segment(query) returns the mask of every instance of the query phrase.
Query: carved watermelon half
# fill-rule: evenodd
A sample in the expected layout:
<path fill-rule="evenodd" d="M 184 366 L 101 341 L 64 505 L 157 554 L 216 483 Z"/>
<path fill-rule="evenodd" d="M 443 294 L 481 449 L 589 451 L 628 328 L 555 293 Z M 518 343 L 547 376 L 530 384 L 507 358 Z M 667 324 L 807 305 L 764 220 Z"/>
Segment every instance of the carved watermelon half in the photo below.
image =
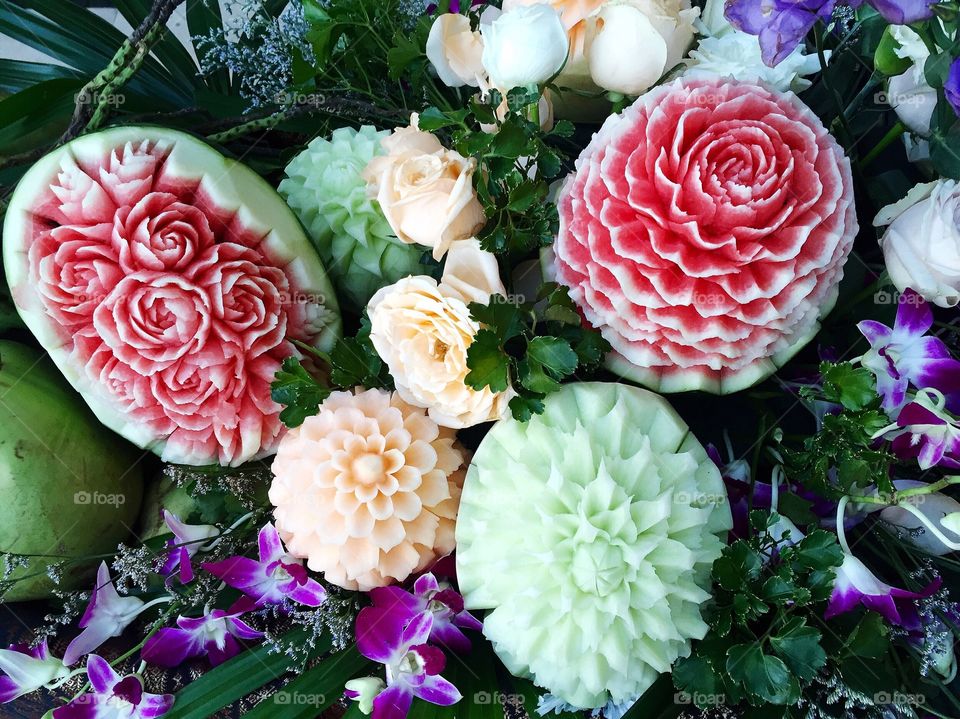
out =
<path fill-rule="evenodd" d="M 157 127 L 118 127 L 82 137 L 46 155 L 24 176 L 11 199 L 3 229 L 3 255 L 8 284 L 23 320 L 103 423 L 136 444 L 176 463 L 234 465 L 272 453 L 282 431 L 278 407 L 270 398 L 270 382 L 283 359 L 297 352 L 293 339 L 328 350 L 340 331 L 338 307 L 324 268 L 294 215 L 271 186 L 249 169 L 188 134 Z"/>

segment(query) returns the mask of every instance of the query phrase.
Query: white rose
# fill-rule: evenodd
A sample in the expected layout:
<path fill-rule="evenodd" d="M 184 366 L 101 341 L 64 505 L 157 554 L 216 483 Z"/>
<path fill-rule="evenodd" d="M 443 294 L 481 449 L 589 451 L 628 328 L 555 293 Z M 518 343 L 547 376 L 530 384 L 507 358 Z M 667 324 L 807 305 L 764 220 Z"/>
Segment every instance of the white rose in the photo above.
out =
<path fill-rule="evenodd" d="M 903 200 L 882 209 L 873 222 L 876 227 L 889 226 L 880 241 L 887 269 L 892 281 L 901 292 L 910 287 L 930 302 L 941 307 L 953 307 L 960 303 L 960 185 L 953 180 L 940 180 L 915 186 Z"/>
<path fill-rule="evenodd" d="M 494 392 L 487 387 L 477 391 L 466 384 L 465 379 L 469 371 L 466 361 L 467 351 L 481 325 L 471 318 L 468 306 L 470 302 L 488 302 L 493 294 L 505 294 L 495 256 L 481 250 L 478 241 L 472 239 L 457 243 L 450 249 L 441 283 L 427 276 L 410 276 L 378 291 L 368 305 L 371 328 L 370 338 L 377 352 L 387 365 L 400 395 L 408 403 L 427 409 L 429 416 L 441 426 L 459 429 L 502 417 L 513 394 L 512 390 Z"/>
<path fill-rule="evenodd" d="M 898 44 L 894 54 L 903 59 L 909 59 L 913 66 L 903 73 L 890 78 L 888 84 L 888 101 L 900 120 L 913 132 L 925 137 L 929 135 L 932 117 L 937 103 L 937 93 L 926 81 L 923 69 L 930 54 L 929 50 L 919 35 L 908 26 L 891 26 L 891 34 Z"/>
<path fill-rule="evenodd" d="M 449 87 L 460 87 L 464 85 L 484 88 L 486 73 L 482 65 L 483 41 L 480 32 L 471 30 L 470 19 L 460 14 L 446 13 L 438 16 L 431 27 L 426 46 L 426 55 L 435 68 L 440 79 Z"/>
<path fill-rule="evenodd" d="M 727 34 L 735 29 L 725 16 L 725 0 L 706 0 L 703 10 L 697 23 L 697 31 L 702 34 L 717 37 Z"/>
<path fill-rule="evenodd" d="M 375 196 L 391 228 L 401 241 L 408 244 L 418 244 L 433 248 L 433 257 L 439 260 L 454 242 L 472 237 L 486 223 L 483 209 L 475 194 L 472 180 L 476 162 L 444 147 L 434 135 L 418 129 L 418 116 L 413 114 L 410 127 L 399 128 L 381 141 L 386 154 L 372 158 L 363 173 L 371 194 Z"/>
<path fill-rule="evenodd" d="M 483 65 L 495 86 L 506 89 L 533 84 L 541 84 L 553 77 L 562 66 L 567 57 L 568 41 L 565 29 L 557 12 L 547 4 L 537 4 L 518 7 L 502 14 L 482 29 L 484 47 L 482 57 Z"/>
<path fill-rule="evenodd" d="M 764 82 L 783 92 L 790 90 L 799 92 L 810 87 L 811 82 L 804 78 L 821 70 L 818 56 L 804 54 L 802 47 L 798 47 L 774 68 L 763 63 L 760 46 L 757 37 L 740 31 L 732 30 L 721 35 L 701 38 L 696 49 L 690 52 L 685 76 L 714 76 L 727 77 L 746 82 Z"/>
<path fill-rule="evenodd" d="M 600 88 L 629 95 L 639 95 L 653 85 L 669 70 L 681 62 L 694 37 L 693 21 L 698 17 L 699 8 L 691 8 L 688 0 L 626 0 L 604 4 L 598 13 L 595 25 L 596 31 L 588 45 L 587 54 L 591 78 Z"/>

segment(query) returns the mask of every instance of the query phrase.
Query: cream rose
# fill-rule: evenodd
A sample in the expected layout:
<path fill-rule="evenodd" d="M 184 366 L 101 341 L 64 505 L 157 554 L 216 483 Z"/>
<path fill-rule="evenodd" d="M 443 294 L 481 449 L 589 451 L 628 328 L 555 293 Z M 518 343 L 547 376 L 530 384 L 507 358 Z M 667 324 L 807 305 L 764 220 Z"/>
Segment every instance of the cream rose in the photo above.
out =
<path fill-rule="evenodd" d="M 488 302 L 492 294 L 505 294 L 494 255 L 480 250 L 478 241 L 473 239 L 455 244 L 449 253 L 444 274 L 439 285 L 432 277 L 410 276 L 377 292 L 368 305 L 372 343 L 389 368 L 399 394 L 408 403 L 428 410 L 428 415 L 442 427 L 461 428 L 498 419 L 503 415 L 513 394 L 511 390 L 497 393 L 489 389 L 475 390 L 464 383 L 468 370 L 466 359 L 468 349 L 481 325 L 471 318 L 467 305 L 471 302 Z"/>
<path fill-rule="evenodd" d="M 433 134 L 418 129 L 418 116 L 413 114 L 410 126 L 398 129 L 381 141 L 386 154 L 372 159 L 362 174 L 395 234 L 403 243 L 424 245 L 432 248 L 434 258 L 440 260 L 454 242 L 472 237 L 484 224 L 486 219 L 473 187 L 472 180 L 476 162 L 444 147 Z"/>
<path fill-rule="evenodd" d="M 471 30 L 470 19 L 460 14 L 446 13 L 438 16 L 431 27 L 426 46 L 426 54 L 442 82 L 450 87 L 459 87 L 467 85 L 484 89 L 486 84 L 486 72 L 482 64 L 483 42 L 480 32 Z"/>
<path fill-rule="evenodd" d="M 960 186 L 955 180 L 940 180 L 915 186 L 903 200 L 882 209 L 874 221 L 876 227 L 888 226 L 880 241 L 887 269 L 893 283 L 901 291 L 911 288 L 929 301 L 941 307 L 953 307 L 960 303 Z"/>

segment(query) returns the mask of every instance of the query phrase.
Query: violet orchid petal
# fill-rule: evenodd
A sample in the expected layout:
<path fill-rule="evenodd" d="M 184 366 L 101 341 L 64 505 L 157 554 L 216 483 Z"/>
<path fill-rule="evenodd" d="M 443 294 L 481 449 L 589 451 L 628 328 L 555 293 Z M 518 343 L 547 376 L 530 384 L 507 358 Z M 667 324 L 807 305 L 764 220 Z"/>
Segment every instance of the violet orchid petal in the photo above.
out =
<path fill-rule="evenodd" d="M 91 654 L 88 658 L 86 668 L 89 681 L 95 692 L 99 694 L 105 694 L 113 691 L 113 688 L 120 682 L 121 678 L 113 669 L 107 661 L 100 656 Z"/>
<path fill-rule="evenodd" d="M 856 325 L 858 329 L 872 346 L 878 346 L 889 342 L 893 330 L 887 326 L 879 322 L 872 320 L 863 320 Z"/>
<path fill-rule="evenodd" d="M 362 655 L 369 659 L 385 664 L 391 663 L 402 648 L 401 633 L 409 618 L 404 614 L 373 606 L 362 608 L 356 619 L 356 637 L 358 649 Z"/>
<path fill-rule="evenodd" d="M 433 573 L 426 573 L 418 578 L 415 582 L 413 588 L 415 594 L 423 596 L 431 592 L 438 592 L 440 588 L 439 583 Z"/>
<path fill-rule="evenodd" d="M 419 656 L 423 666 L 423 673 L 426 675 L 436 675 L 441 673 L 446 665 L 446 657 L 444 653 L 440 648 L 427 644 L 422 644 L 409 647 L 410 651 L 414 652 Z"/>
<path fill-rule="evenodd" d="M 431 600 L 445 605 L 455 614 L 463 610 L 464 606 L 463 597 L 453 589 L 449 588 L 436 592 L 431 598 Z"/>
<path fill-rule="evenodd" d="M 165 714 L 173 707 L 175 699 L 174 695 L 168 694 L 161 695 L 145 694 L 138 707 L 139 711 L 137 716 L 141 719 L 157 719 Z"/>
<path fill-rule="evenodd" d="M 462 697 L 461 693 L 452 683 L 440 676 L 432 675 L 426 677 L 424 682 L 412 690 L 416 696 L 421 699 L 440 706 L 448 706 L 457 703 Z"/>
<path fill-rule="evenodd" d="M 203 648 L 195 633 L 184 629 L 163 628 L 147 640 L 141 652 L 141 658 L 149 664 L 167 668 L 177 667 L 185 661 L 203 654 Z"/>
<path fill-rule="evenodd" d="M 100 714 L 99 703 L 98 698 L 93 694 L 84 694 L 72 700 L 69 704 L 54 709 L 52 715 L 53 719 L 97 719 Z"/>
<path fill-rule="evenodd" d="M 435 619 L 431 633 L 430 640 L 435 642 L 456 653 L 463 654 L 469 652 L 471 648 L 471 642 L 463 633 L 460 629 L 449 622 L 439 621 Z"/>
<path fill-rule="evenodd" d="M 180 556 L 178 561 L 179 569 L 179 576 L 181 584 L 189 584 L 194 579 L 194 571 L 192 565 L 191 556 L 185 547 L 181 547 Z"/>
<path fill-rule="evenodd" d="M 434 619 L 433 614 L 429 612 L 424 612 L 414 616 L 404 628 L 401 634 L 401 641 L 403 645 L 410 646 L 421 645 L 426 644 L 429 639 Z"/>
<path fill-rule="evenodd" d="M 240 639 L 247 640 L 257 640 L 264 637 L 264 633 L 256 630 L 245 622 L 235 617 L 231 617 L 226 620 L 229 628 L 228 631 L 234 636 Z"/>
<path fill-rule="evenodd" d="M 113 688 L 113 695 L 120 700 L 125 701 L 134 706 L 140 705 L 144 693 L 141 680 L 135 675 L 128 675 L 120 680 Z"/>
<path fill-rule="evenodd" d="M 874 7 L 887 22 L 896 25 L 909 25 L 932 17 L 933 13 L 931 0 L 870 0 L 870 5 Z"/>
<path fill-rule="evenodd" d="M 255 560 L 245 557 L 235 556 L 218 562 L 203 563 L 203 568 L 229 585 L 251 595 L 249 591 L 271 583 L 263 565 Z"/>
<path fill-rule="evenodd" d="M 903 333 L 914 336 L 920 336 L 926 333 L 933 325 L 933 315 L 930 306 L 919 294 L 908 288 L 902 293 L 897 311 L 894 328 L 894 332 L 898 334 Z"/>
<path fill-rule="evenodd" d="M 421 597 L 415 596 L 404 590 L 395 586 L 373 588 L 369 593 L 374 605 L 386 608 L 394 608 L 407 611 L 411 615 L 423 611 L 426 605 L 425 600 Z"/>
<path fill-rule="evenodd" d="M 412 703 L 413 695 L 407 687 L 400 685 L 394 685 L 381 692 L 374 698 L 373 703 L 372 719 L 405 719 Z"/>
<path fill-rule="evenodd" d="M 483 628 L 482 622 L 468 611 L 464 610 L 459 612 L 458 612 L 453 621 L 455 625 L 461 628 L 480 632 Z"/>
<path fill-rule="evenodd" d="M 316 581 L 308 578 L 304 584 L 296 584 L 292 588 L 285 590 L 285 594 L 291 599 L 301 604 L 312 607 L 320 606 L 325 600 L 327 595 L 326 590 Z"/>
<path fill-rule="evenodd" d="M 261 562 L 266 563 L 272 562 L 281 558 L 285 553 L 281 539 L 277 530 L 273 524 L 267 523 L 260 531 L 258 536 L 259 554 Z"/>
<path fill-rule="evenodd" d="M 64 654 L 64 663 L 68 666 L 75 664 L 80 658 L 94 651 L 110 638 L 119 636 L 126 627 L 129 621 L 121 626 L 109 616 L 99 616 L 87 624 L 86 628 L 70 642 Z"/>
<path fill-rule="evenodd" d="M 208 658 L 211 666 L 215 667 L 232 658 L 241 652 L 241 647 L 234 636 L 228 634 L 224 639 L 224 643 L 223 647 L 218 647 L 215 642 L 209 643 L 206 649 Z"/>

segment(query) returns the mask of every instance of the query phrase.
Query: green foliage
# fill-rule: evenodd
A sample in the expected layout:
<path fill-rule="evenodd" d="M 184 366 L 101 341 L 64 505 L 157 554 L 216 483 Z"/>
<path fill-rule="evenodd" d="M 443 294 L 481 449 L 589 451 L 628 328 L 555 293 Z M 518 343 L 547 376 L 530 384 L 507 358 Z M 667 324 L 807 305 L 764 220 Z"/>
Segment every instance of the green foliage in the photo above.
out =
<path fill-rule="evenodd" d="M 808 401 L 820 401 L 841 405 L 842 411 L 826 414 L 817 433 L 806 438 L 800 449 L 785 449 L 787 472 L 790 478 L 803 482 L 805 487 L 826 497 L 838 497 L 874 485 L 882 492 L 893 491 L 888 469 L 895 460 L 885 446 L 875 447 L 874 434 L 889 424 L 889 419 L 879 408 L 880 403 L 872 373 L 862 368 L 855 368 L 849 363 L 832 364 L 826 362 L 821 365 L 822 388 L 808 387 L 801 391 L 802 398 Z"/>
<path fill-rule="evenodd" d="M 393 381 L 386 366 L 377 353 L 370 340 L 370 320 L 364 315 L 361 322 L 361 327 L 355 336 L 340 339 L 330 354 L 331 380 L 333 384 L 343 389 L 351 389 L 357 387 L 393 389 Z"/>
<path fill-rule="evenodd" d="M 715 586 L 710 637 L 698 644 L 691 656 L 677 661 L 673 674 L 675 685 L 704 707 L 717 702 L 718 695 L 724 695 L 728 704 L 744 702 L 756 706 L 768 704 L 788 706 L 796 703 L 803 689 L 827 664 L 828 655 L 823 645 L 823 634 L 816 626 L 833 583 L 833 569 L 841 563 L 843 555 L 834 533 L 816 529 L 803 538 L 792 537 L 795 544 L 779 541 L 769 532 L 779 515 L 756 510 L 751 517 L 751 524 L 759 530 L 752 537 L 739 539 L 726 547 L 712 569 Z"/>
<path fill-rule="evenodd" d="M 316 414 L 318 407 L 330 393 L 329 388 L 324 387 L 311 375 L 305 369 L 297 357 L 289 357 L 284 361 L 271 386 L 271 396 L 274 402 L 286 406 L 280 415 L 281 421 L 290 428 L 300 426 L 306 417 Z"/>
<path fill-rule="evenodd" d="M 509 405 L 514 416 L 522 422 L 543 411 L 543 398 L 558 389 L 564 380 L 595 370 L 609 348 L 608 343 L 595 331 L 582 324 L 565 289 L 554 283 L 546 283 L 541 289 L 538 302 L 512 302 L 495 295 L 489 304 L 472 303 L 469 308 L 474 319 L 483 325 L 468 349 L 467 364 L 470 369 L 465 383 L 478 390 L 488 387 L 494 391 L 502 391 L 511 385 L 518 394 Z"/>

